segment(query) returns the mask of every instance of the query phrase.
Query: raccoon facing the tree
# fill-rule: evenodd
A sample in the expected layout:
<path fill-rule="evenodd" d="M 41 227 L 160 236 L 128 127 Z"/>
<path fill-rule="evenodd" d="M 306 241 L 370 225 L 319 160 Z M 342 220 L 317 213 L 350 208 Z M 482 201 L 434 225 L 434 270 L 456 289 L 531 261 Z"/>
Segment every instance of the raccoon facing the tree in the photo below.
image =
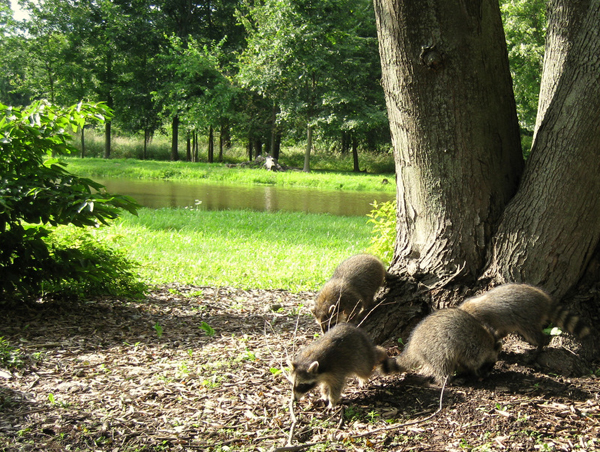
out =
<path fill-rule="evenodd" d="M 361 383 L 366 383 L 371 375 L 375 367 L 379 366 L 385 374 L 396 369 L 395 361 L 389 358 L 385 349 L 374 345 L 369 337 L 361 330 L 352 324 L 342 323 L 334 327 L 318 339 L 298 352 L 291 364 L 291 378 L 293 386 L 294 399 L 298 400 L 306 393 L 319 385 L 323 399 L 328 401 L 328 408 L 333 407 L 340 399 L 347 377 L 357 375 Z"/>
<path fill-rule="evenodd" d="M 540 349 L 549 342 L 549 337 L 543 333 L 543 328 L 550 322 L 582 339 L 590 333 L 590 329 L 576 316 L 572 314 L 557 303 L 542 289 L 526 284 L 505 284 L 492 289 L 484 294 L 467 299 L 458 308 L 469 313 L 480 321 L 488 325 L 495 330 L 497 335 L 501 338 L 511 333 L 518 333 L 528 342 Z"/>
<path fill-rule="evenodd" d="M 386 277 L 392 277 L 386 271 L 384 265 L 377 257 L 367 254 L 360 254 L 349 257 L 339 264 L 330 280 L 327 281 L 317 296 L 312 311 L 322 331 L 326 331 L 335 324 L 345 322 L 356 322 L 365 316 L 373 304 L 373 300 L 376 292 L 383 284 Z"/>
<path fill-rule="evenodd" d="M 404 350 L 396 359 L 398 370 L 403 371 L 415 370 L 423 375 L 433 377 L 437 384 L 441 385 L 451 378 L 455 372 L 470 373 L 480 377 L 486 376 L 491 370 L 496 362 L 502 345 L 493 331 L 466 312 L 455 308 L 449 308 L 434 312 L 421 321 L 412 332 Z"/>

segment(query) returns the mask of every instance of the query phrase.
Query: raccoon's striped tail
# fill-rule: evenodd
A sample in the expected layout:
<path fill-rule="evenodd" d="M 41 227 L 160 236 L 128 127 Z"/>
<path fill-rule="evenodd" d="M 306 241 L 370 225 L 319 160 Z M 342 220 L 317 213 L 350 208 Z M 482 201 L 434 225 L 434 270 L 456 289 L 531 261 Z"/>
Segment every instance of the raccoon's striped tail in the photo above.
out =
<path fill-rule="evenodd" d="M 591 332 L 590 328 L 577 316 L 572 314 L 558 303 L 556 303 L 552 308 L 550 315 L 550 320 L 552 323 L 574 335 L 580 339 L 582 339 L 589 335 Z"/>

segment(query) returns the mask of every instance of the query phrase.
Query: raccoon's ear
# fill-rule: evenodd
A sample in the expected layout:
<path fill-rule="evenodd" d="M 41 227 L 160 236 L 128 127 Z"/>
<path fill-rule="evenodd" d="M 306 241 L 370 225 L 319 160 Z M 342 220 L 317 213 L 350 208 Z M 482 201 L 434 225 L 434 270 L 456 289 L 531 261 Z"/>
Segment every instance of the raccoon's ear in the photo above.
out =
<path fill-rule="evenodd" d="M 317 361 L 313 361 L 308 368 L 307 372 L 310 374 L 312 373 L 316 374 L 318 370 L 319 364 L 319 362 Z"/>

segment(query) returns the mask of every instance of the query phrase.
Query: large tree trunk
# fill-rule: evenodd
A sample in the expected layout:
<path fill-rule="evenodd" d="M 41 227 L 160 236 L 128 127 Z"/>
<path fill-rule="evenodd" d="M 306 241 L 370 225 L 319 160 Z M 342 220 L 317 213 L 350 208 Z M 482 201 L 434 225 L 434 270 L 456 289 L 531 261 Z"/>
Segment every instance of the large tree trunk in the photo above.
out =
<path fill-rule="evenodd" d="M 382 306 L 373 312 L 364 325 L 377 342 L 406 336 L 414 324 L 431 309 L 456 304 L 479 286 L 510 281 L 520 281 L 541 285 L 559 298 L 572 288 L 584 274 L 600 240 L 600 66 L 599 0 L 551 0 L 546 54 L 534 144 L 520 186 L 521 162 L 516 115 L 498 5 L 494 0 L 455 2 L 436 0 L 424 4 L 403 0 L 375 0 L 384 86 L 395 154 L 398 210 L 397 241 L 391 271 L 402 277 L 388 286 L 381 298 Z"/>
<path fill-rule="evenodd" d="M 395 155 L 397 180 L 398 230 L 393 269 L 398 273 L 405 273 L 431 287 L 440 287 L 459 275 L 475 280 L 485 263 L 486 248 L 505 206 L 515 193 L 523 165 L 517 119 L 505 41 L 498 3 L 493 0 L 459 2 L 435 1 L 424 3 L 405 0 L 375 0 L 383 81 Z"/>
<path fill-rule="evenodd" d="M 487 276 L 492 277 L 498 282 L 523 281 L 543 286 L 560 299 L 581 278 L 600 240 L 600 59 L 600 37 L 599 33 L 600 9 L 598 1 L 572 2 L 562 0 L 551 2 L 549 10 L 549 23 L 539 106 L 532 149 L 518 194 L 506 209 L 494 241 Z"/>

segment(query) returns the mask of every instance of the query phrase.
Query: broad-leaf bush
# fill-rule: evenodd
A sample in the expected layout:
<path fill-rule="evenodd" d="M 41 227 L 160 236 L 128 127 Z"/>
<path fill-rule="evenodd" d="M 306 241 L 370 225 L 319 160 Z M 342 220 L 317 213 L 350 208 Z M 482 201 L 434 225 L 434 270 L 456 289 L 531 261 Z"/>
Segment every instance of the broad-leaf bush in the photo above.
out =
<path fill-rule="evenodd" d="M 81 249 L 64 247 L 60 249 L 51 244 L 52 227 L 60 225 L 88 226 L 97 227 L 117 217 L 121 208 L 135 214 L 139 205 L 132 199 L 125 196 L 108 194 L 102 185 L 91 180 L 70 174 L 66 169 L 66 165 L 56 158 L 74 151 L 68 131 L 75 131 L 87 122 L 104 120 L 110 113 L 108 108 L 101 104 L 81 104 L 68 108 L 61 108 L 42 101 L 23 108 L 15 108 L 0 104 L 0 272 L 0 299 L 19 297 L 24 298 L 39 296 L 47 284 L 55 285 L 64 280 L 65 276 L 81 278 L 92 277 L 93 273 L 76 268 L 81 264 Z M 110 261 L 97 264 L 111 265 Z"/>

